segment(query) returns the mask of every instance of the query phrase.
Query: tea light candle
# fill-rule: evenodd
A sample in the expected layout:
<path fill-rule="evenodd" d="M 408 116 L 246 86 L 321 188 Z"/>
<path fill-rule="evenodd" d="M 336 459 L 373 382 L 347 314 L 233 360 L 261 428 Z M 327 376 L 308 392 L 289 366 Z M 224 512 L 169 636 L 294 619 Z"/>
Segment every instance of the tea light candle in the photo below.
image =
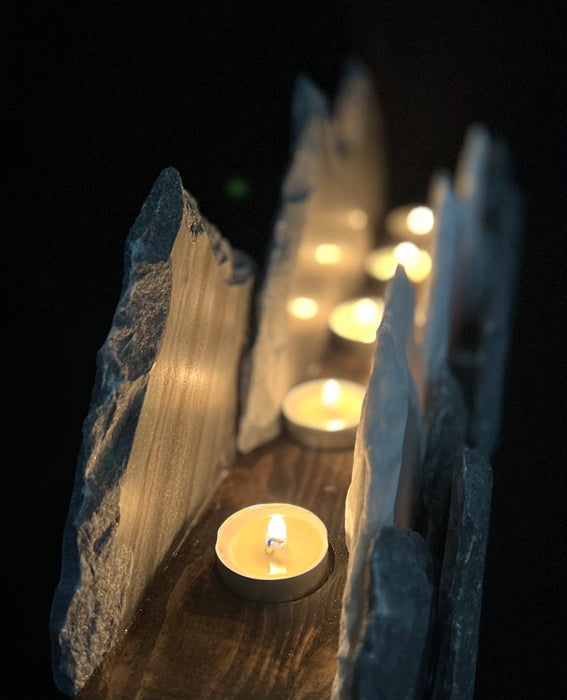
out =
<path fill-rule="evenodd" d="M 347 343 L 351 346 L 366 349 L 371 349 L 375 341 L 378 327 L 382 319 L 384 308 L 384 300 L 379 297 L 367 297 L 343 302 L 335 307 L 329 316 L 329 326 L 334 335 L 343 342 Z"/>
<path fill-rule="evenodd" d="M 345 449 L 354 445 L 358 425 L 366 389 L 363 385 L 348 380 L 331 378 L 311 380 L 295 386 L 285 395 L 282 405 L 282 413 L 288 434 L 306 447 L 316 449 Z"/>
<path fill-rule="evenodd" d="M 387 282 L 393 277 L 398 264 L 403 265 L 408 279 L 415 284 L 424 281 L 430 273 L 432 264 L 431 257 L 428 252 L 419 248 L 413 242 L 405 241 L 395 246 L 384 246 L 376 249 L 369 254 L 365 260 L 365 270 L 373 278 L 381 282 Z"/>
<path fill-rule="evenodd" d="M 430 207 L 423 205 L 407 205 L 398 207 L 390 211 L 386 216 L 384 221 L 384 225 L 386 232 L 395 238 L 403 240 L 410 240 L 415 242 L 419 239 L 427 239 L 433 230 L 434 220 L 434 214 Z"/>
<path fill-rule="evenodd" d="M 217 572 L 225 586 L 242 597 L 261 602 L 285 602 L 305 596 L 319 587 L 327 577 L 328 567 L 328 538 L 326 526 L 313 512 L 301 507 L 284 503 L 252 505 L 231 515 L 219 528 L 215 547 Z"/>

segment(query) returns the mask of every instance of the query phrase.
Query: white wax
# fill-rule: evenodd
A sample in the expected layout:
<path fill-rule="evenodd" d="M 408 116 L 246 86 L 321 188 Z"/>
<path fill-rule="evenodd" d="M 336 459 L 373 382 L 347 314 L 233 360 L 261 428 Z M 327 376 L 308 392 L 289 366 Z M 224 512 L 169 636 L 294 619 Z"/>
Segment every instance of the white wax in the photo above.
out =
<path fill-rule="evenodd" d="M 358 425 L 366 389 L 363 385 L 351 381 L 340 379 L 317 379 L 294 386 L 285 396 L 282 405 L 282 411 L 288 422 L 294 425 L 322 431 L 331 432 L 350 429 Z"/>
<path fill-rule="evenodd" d="M 270 581 L 288 579 L 300 576 L 312 570 L 326 558 L 328 550 L 328 541 L 327 530 L 323 522 L 312 512 L 302 507 L 284 503 L 254 505 L 236 512 L 225 521 L 218 530 L 215 551 L 222 564 L 237 575 L 261 581 Z M 284 519 L 287 531 L 285 544 L 268 554 L 266 550 L 266 535 L 271 517 L 277 514 Z"/>

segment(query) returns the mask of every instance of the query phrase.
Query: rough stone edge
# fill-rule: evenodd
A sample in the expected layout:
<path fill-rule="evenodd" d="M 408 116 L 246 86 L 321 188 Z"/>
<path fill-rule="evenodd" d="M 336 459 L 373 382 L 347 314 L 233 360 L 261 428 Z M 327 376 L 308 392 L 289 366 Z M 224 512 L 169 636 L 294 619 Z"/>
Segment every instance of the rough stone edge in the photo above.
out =
<path fill-rule="evenodd" d="M 379 536 L 371 546 L 369 557 L 370 583 L 368 623 L 362 647 L 355 661 L 352 699 L 394 700 L 393 698 L 413 698 L 422 696 L 418 689 L 425 687 L 429 661 L 428 648 L 431 632 L 434 604 L 434 586 L 431 556 L 428 546 L 419 534 L 411 531 L 403 533 L 394 528 L 384 527 Z M 400 685 L 412 687 L 412 695 L 400 695 Z M 397 648 L 392 648 L 392 637 L 395 633 L 399 636 Z M 413 644 L 411 656 L 407 647 L 409 642 Z M 405 597 L 400 596 L 403 589 Z"/>
<path fill-rule="evenodd" d="M 475 676 L 483 586 L 484 567 L 490 519 L 492 484 L 492 470 L 487 460 L 475 450 L 464 448 L 454 456 L 450 511 L 443 565 L 439 587 L 436 624 L 440 641 L 439 651 L 435 668 L 435 679 L 432 700 L 472 700 L 474 694 Z"/>
<path fill-rule="evenodd" d="M 252 275 L 252 264 L 247 255 L 231 248 L 229 243 L 200 215 L 195 200 L 184 191 L 179 173 L 174 168 L 166 168 L 157 178 L 125 242 L 123 286 L 108 335 L 97 355 L 97 371 L 89 408 L 82 429 L 82 438 L 71 499 L 63 534 L 61 578 L 54 594 L 50 618 L 50 634 L 52 645 L 52 665 L 55 682 L 62 692 L 73 696 L 86 681 L 89 674 L 75 667 L 70 661 L 73 657 L 71 643 L 64 632 L 73 608 L 73 600 L 85 577 L 92 579 L 94 574 L 81 565 L 83 547 L 101 550 L 116 528 L 119 518 L 120 483 L 126 468 L 152 365 L 160 349 L 170 304 L 171 286 L 170 252 L 185 216 L 193 240 L 206 233 L 213 253 L 226 284 L 241 284 Z M 109 650 L 123 633 L 124 621 L 117 615 L 112 627 L 100 633 L 107 636 Z M 119 590 L 126 586 L 131 572 L 131 563 L 125 562 L 123 579 L 114 581 L 114 588 Z M 101 659 L 93 659 L 91 664 L 93 669 Z M 158 287 L 162 294 L 154 294 Z"/>
<path fill-rule="evenodd" d="M 316 180 L 320 153 L 324 143 L 324 124 L 329 118 L 329 105 L 325 97 L 307 77 L 300 75 L 295 84 L 292 108 L 292 143 L 290 163 L 282 184 L 281 201 L 271 238 L 266 271 L 256 302 L 256 323 L 252 347 L 242 363 L 241 384 L 241 415 L 237 436 L 237 449 L 244 454 L 277 436 L 280 431 L 280 408 L 282 397 L 273 376 L 278 364 L 286 361 L 287 345 L 287 300 L 293 277 L 293 273 L 307 212 L 307 204 Z M 274 338 L 279 341 L 274 348 Z"/>
<path fill-rule="evenodd" d="M 368 554 L 370 543 L 379 533 L 382 527 L 394 525 L 395 511 L 401 473 L 405 461 L 408 466 L 412 460 L 404 459 L 404 450 L 410 451 L 417 462 L 421 455 L 421 434 L 418 445 L 406 445 L 409 417 L 413 411 L 417 412 L 416 422 L 420 425 L 416 390 L 406 357 L 406 350 L 413 337 L 414 293 L 403 269 L 400 265 L 389 287 L 384 315 L 377 333 L 377 342 L 369 384 L 364 403 L 356 440 L 352 481 L 347 496 L 345 511 L 345 524 L 347 544 L 350 554 L 340 624 L 337 670 L 332 689 L 332 700 L 346 700 L 351 697 L 354 662 L 364 638 L 368 600 L 367 590 L 369 581 Z M 384 451 L 384 435 L 388 436 L 389 444 L 395 443 L 387 455 Z M 357 498 L 359 507 L 355 517 L 352 500 Z M 397 404 L 392 411 L 392 400 Z"/>
<path fill-rule="evenodd" d="M 430 386 L 442 365 L 447 363 L 451 336 L 451 310 L 454 285 L 455 264 L 458 240 L 457 217 L 457 205 L 450 178 L 445 175 L 438 175 L 433 181 L 431 187 L 431 198 L 435 219 L 435 234 L 432 255 L 433 262 L 429 292 L 429 300 L 422 347 L 424 359 L 424 401 L 427 406 Z"/>

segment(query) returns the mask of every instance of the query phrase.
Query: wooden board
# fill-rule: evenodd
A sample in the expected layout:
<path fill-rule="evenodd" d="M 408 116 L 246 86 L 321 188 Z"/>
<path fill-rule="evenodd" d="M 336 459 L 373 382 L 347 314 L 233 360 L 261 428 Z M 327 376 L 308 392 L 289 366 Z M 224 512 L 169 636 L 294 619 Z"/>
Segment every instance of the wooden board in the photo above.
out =
<path fill-rule="evenodd" d="M 353 451 L 309 451 L 292 442 L 285 436 L 239 458 L 216 490 L 195 527 L 150 590 L 125 638 L 108 656 L 77 697 L 81 699 L 205 699 L 240 698 L 244 700 L 290 698 L 297 700 L 329 697 L 335 672 L 340 617 L 346 572 L 347 554 L 344 537 L 344 503 L 351 476 Z M 327 580 L 319 590 L 300 600 L 282 604 L 260 604 L 241 599 L 223 588 L 214 572 L 214 547 L 218 526 L 233 512 L 255 502 L 289 502 L 306 507 L 316 513 L 326 524 L 333 555 L 332 569 Z M 360 380 L 368 377 L 371 357 L 331 348 L 321 374 L 335 374 Z"/>

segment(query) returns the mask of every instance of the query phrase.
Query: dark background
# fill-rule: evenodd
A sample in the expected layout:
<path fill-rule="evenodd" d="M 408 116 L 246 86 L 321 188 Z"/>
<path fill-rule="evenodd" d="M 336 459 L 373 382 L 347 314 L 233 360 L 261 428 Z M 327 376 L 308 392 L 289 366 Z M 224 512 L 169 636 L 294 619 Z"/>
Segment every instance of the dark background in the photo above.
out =
<path fill-rule="evenodd" d="M 335 91 L 343 60 L 352 54 L 364 61 L 373 74 L 385 124 L 389 206 L 425 198 L 431 174 L 438 168 L 453 169 L 467 125 L 478 120 L 509 142 L 526 205 L 526 229 L 520 285 L 515 307 L 500 445 L 493 459 L 494 481 L 491 535 L 488 548 L 475 699 L 564 698 L 567 682 L 560 642 L 565 626 L 560 615 L 565 579 L 565 387 L 564 380 L 565 155 L 565 62 L 560 52 L 566 36 L 565 3 L 427 3 L 408 0 L 234 3 L 191 2 L 141 3 L 49 2 L 3 2 L 0 20 L 2 108 L 1 248 L 5 367 L 9 414 L 16 424 L 6 437 L 17 458 L 6 460 L 6 506 L 16 505 L 6 542 L 17 550 L 11 583 L 24 624 L 19 623 L 10 647 L 25 671 L 4 670 L 17 683 L 11 697 L 56 697 L 49 666 L 48 614 L 59 572 L 61 537 L 73 482 L 75 465 L 95 372 L 95 355 L 107 335 L 121 286 L 124 240 L 161 169 L 173 165 L 205 214 L 235 246 L 244 249 L 262 265 L 289 151 L 291 96 L 296 75 L 305 72 L 330 96 Z M 227 197 L 223 185 L 234 174 L 249 182 L 250 196 L 238 202 Z"/>

